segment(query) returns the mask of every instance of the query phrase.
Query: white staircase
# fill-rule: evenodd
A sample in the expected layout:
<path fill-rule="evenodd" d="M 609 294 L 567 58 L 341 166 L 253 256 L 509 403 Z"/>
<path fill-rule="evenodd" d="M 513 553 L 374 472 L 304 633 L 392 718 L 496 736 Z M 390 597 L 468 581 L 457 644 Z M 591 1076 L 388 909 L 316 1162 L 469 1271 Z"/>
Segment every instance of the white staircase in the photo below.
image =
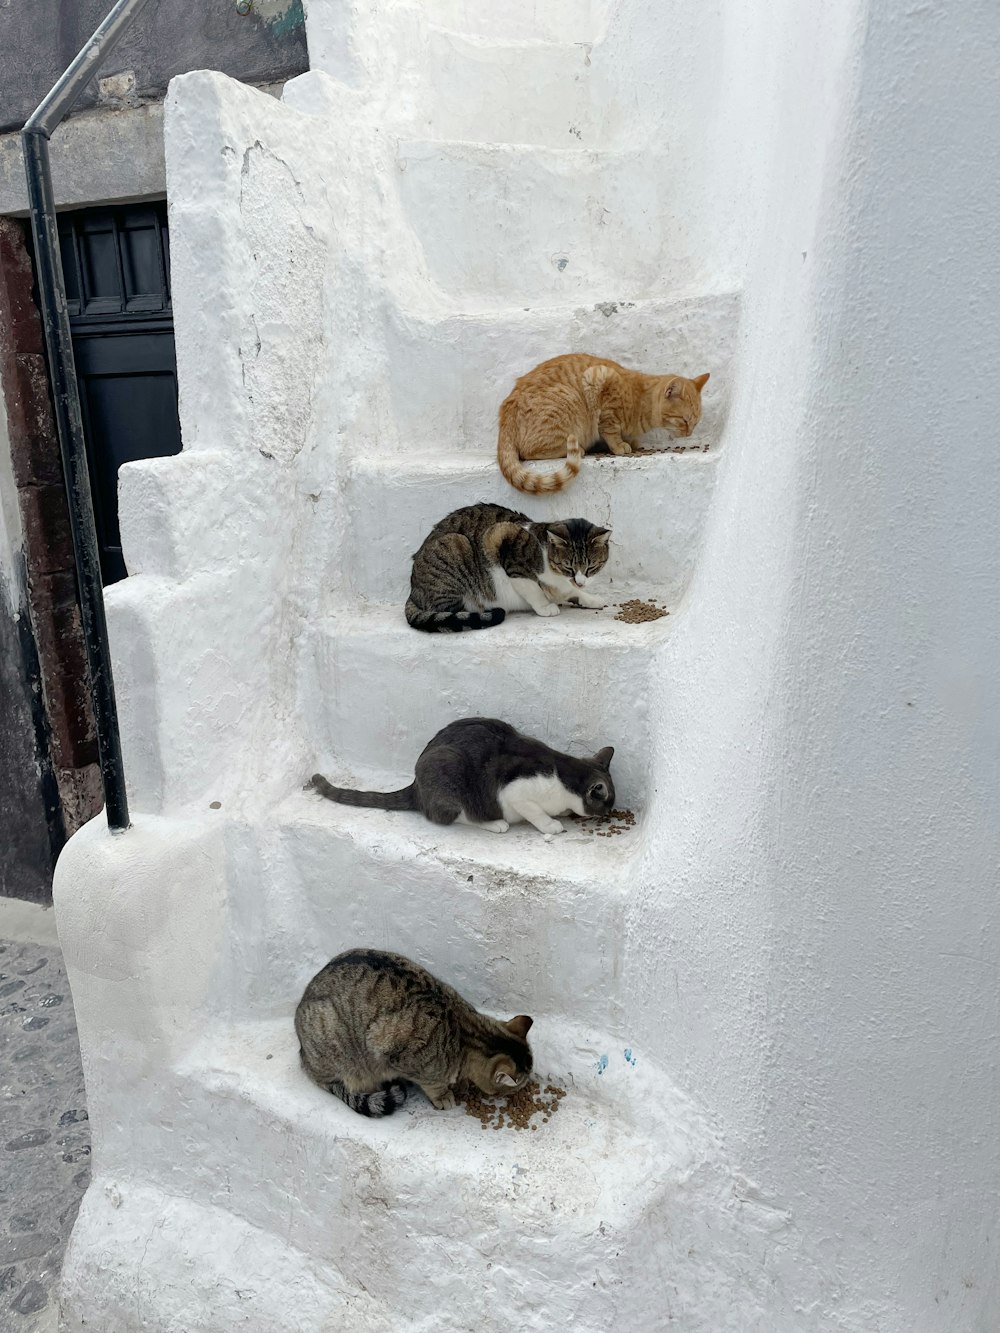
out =
<path fill-rule="evenodd" d="M 625 926 L 629 896 L 648 856 L 650 826 L 673 810 L 652 787 L 651 749 L 666 726 L 658 651 L 681 623 L 717 464 L 739 305 L 726 274 L 708 272 L 659 145 L 650 145 L 632 91 L 608 98 L 604 17 L 581 3 L 353 5 L 310 0 L 311 74 L 289 86 L 283 107 L 215 76 L 191 75 L 175 84 L 167 123 L 185 458 L 135 467 L 123 481 L 123 507 L 144 496 L 144 519 L 122 515 L 133 578 L 111 597 L 126 728 L 147 898 L 118 901 L 127 952 L 144 949 L 112 1001 L 80 963 L 77 1003 L 91 1065 L 97 1172 L 66 1263 L 67 1326 L 130 1330 L 511 1330 L 768 1331 L 769 1236 L 785 1219 L 747 1214 L 709 1121 L 631 1038 L 622 976 L 643 962 Z M 568 1090 L 556 1116 L 533 1132 L 487 1131 L 461 1111 L 435 1113 L 416 1096 L 392 1121 L 368 1123 L 313 1087 L 299 1070 L 290 1018 L 303 983 L 333 952 L 361 942 L 415 957 L 487 1010 L 531 1013 L 538 1071 Z M 501 716 L 553 745 L 583 754 L 612 743 L 619 804 L 636 812 L 636 826 L 611 839 L 577 828 L 550 843 L 523 827 L 503 836 L 431 826 L 417 816 L 338 808 L 300 789 L 316 766 L 340 781 L 391 786 L 408 782 L 418 751 L 444 722 L 473 713 Z M 411 554 L 437 519 L 482 498 L 545 516 L 582 516 L 613 527 L 607 611 L 511 618 L 495 631 L 436 638 L 411 632 L 402 617 Z M 647 371 L 713 372 L 690 451 L 586 461 L 578 482 L 556 498 L 528 498 L 509 489 L 494 464 L 496 408 L 516 376 L 544 357 L 576 348 L 611 355 Z M 147 912 L 165 924 L 182 882 L 205 896 L 208 925 L 179 913 L 215 961 L 192 967 L 191 995 L 149 941 Z M 94 908 L 135 866 L 101 861 L 64 913 Z M 671 615 L 639 626 L 614 619 L 616 604 L 635 595 L 660 598 Z M 196 863 L 186 879 L 156 865 L 159 842 Z M 136 1251 L 147 1226 L 158 1283 L 139 1282 Z M 204 494 L 246 498 L 226 508 L 216 545 Z M 169 1275 L 180 1267 L 201 1282 L 201 1316 Z M 133 1014 L 131 1058 L 114 1062 L 123 1005 Z M 192 542 L 202 551 L 179 574 L 176 551 Z M 168 755 L 160 737 L 171 731 L 194 738 Z M 75 855 L 97 865 L 96 829 Z M 272 1280 L 288 1284 L 285 1303 L 260 1290 Z M 246 1273 L 242 1252 L 261 1255 L 262 1272 Z"/>

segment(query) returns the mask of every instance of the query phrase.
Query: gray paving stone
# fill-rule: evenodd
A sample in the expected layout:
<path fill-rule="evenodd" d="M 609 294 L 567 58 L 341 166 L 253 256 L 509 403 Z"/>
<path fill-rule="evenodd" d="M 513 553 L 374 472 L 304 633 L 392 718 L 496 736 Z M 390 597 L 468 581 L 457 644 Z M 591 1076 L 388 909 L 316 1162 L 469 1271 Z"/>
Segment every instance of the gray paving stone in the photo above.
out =
<path fill-rule="evenodd" d="M 0 938 L 0 1271 L 0 1329 L 14 1333 L 35 1333 L 54 1328 L 58 1278 L 63 1255 L 83 1193 L 89 1182 L 90 1134 L 72 1001 L 59 950 L 52 945 Z"/>

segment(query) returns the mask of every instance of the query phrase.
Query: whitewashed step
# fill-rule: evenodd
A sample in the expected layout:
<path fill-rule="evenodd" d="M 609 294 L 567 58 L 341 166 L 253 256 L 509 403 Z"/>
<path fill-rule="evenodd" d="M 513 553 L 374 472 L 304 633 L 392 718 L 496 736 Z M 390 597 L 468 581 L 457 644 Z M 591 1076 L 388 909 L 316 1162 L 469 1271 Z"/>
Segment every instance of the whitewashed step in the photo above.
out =
<path fill-rule="evenodd" d="M 130 1166 L 105 1175 L 102 1161 L 83 1200 L 60 1274 L 60 1329 L 65 1333 L 255 1333 L 299 1333 L 303 1331 L 351 1329 L 357 1333 L 393 1333 L 399 1326 L 396 1315 L 345 1275 L 338 1274 L 319 1258 L 310 1258 L 284 1239 L 281 1228 L 263 1230 L 234 1215 L 216 1189 L 214 1202 L 197 1202 L 179 1192 L 176 1180 L 153 1186 Z"/>
<path fill-rule="evenodd" d="M 533 496 L 517 491 L 503 478 L 491 448 L 477 458 L 469 454 L 362 455 L 352 460 L 343 479 L 339 501 L 348 524 L 344 558 L 331 554 L 331 566 L 322 582 L 338 597 L 404 605 L 410 584 L 411 557 L 435 523 L 456 508 L 483 501 L 495 502 L 538 519 L 581 517 L 612 529 L 610 560 L 594 584 L 594 592 L 634 595 L 638 587 L 654 593 L 672 610 L 680 601 L 697 557 L 719 454 L 698 449 L 629 457 L 587 456 L 576 479 L 561 493 Z M 558 467 L 556 462 L 534 464 L 539 469 Z M 555 617 L 540 628 L 556 624 Z"/>
<path fill-rule="evenodd" d="M 415 9 L 430 21 L 458 33 L 504 40 L 593 41 L 602 30 L 607 16 L 607 0 L 507 0 L 502 4 L 490 4 L 480 0 L 419 0 L 419 4 L 394 7 Z"/>
<path fill-rule="evenodd" d="M 234 877 L 252 890 L 257 946 L 240 971 L 237 993 L 247 992 L 245 1017 L 267 1017 L 277 999 L 302 986 L 329 957 L 360 942 L 412 956 L 491 1011 L 560 1012 L 573 995 L 573 1012 L 581 1021 L 616 1030 L 620 1019 L 620 994 L 613 982 L 618 967 L 630 866 L 644 844 L 643 811 L 636 810 L 637 824 L 614 836 L 602 836 L 580 821 L 566 820 L 567 832 L 547 840 L 532 828 L 518 825 L 501 835 L 461 825 L 435 826 L 415 812 L 392 812 L 337 805 L 310 791 L 298 791 L 273 808 L 266 827 L 233 823 Z M 320 755 L 316 764 L 338 781 L 398 788 L 413 777 L 403 766 L 388 775 L 369 769 L 351 770 Z"/>
<path fill-rule="evenodd" d="M 485 302 L 598 301 L 608 290 L 627 291 L 632 299 L 692 292 L 711 281 L 697 236 L 689 232 L 689 210 L 682 205 L 682 185 L 650 149 L 616 152 L 415 140 L 400 142 L 397 148 L 398 186 L 404 214 L 421 246 L 429 276 L 450 299 L 475 307 Z"/>
<path fill-rule="evenodd" d="M 727 291 L 681 299 L 626 300 L 612 295 L 592 303 L 494 310 L 432 318 L 415 311 L 394 309 L 386 323 L 391 404 L 401 444 L 488 451 L 495 448 L 498 408 L 520 374 L 553 355 L 580 351 L 607 357 L 646 373 L 674 372 L 693 376 L 708 370 L 712 377 L 703 394 L 703 416 L 692 444 L 715 443 L 721 435 L 728 396 L 729 373 L 739 321 L 740 293 Z"/>
<path fill-rule="evenodd" d="M 556 617 L 541 618 L 529 613 L 508 616 L 502 625 L 487 630 L 455 634 L 429 634 L 414 630 L 405 622 L 402 607 L 359 603 L 324 618 L 310 629 L 303 698 L 318 701 L 307 725 L 322 763 L 337 764 L 353 775 L 369 772 L 389 779 L 386 789 L 397 788 L 412 779 L 413 765 L 421 749 L 441 727 L 458 718 L 477 715 L 498 717 L 558 749 L 584 757 L 609 744 L 616 748 L 612 769 L 620 804 L 637 808 L 645 793 L 648 756 L 646 692 L 643 685 L 652 654 L 670 631 L 671 616 L 635 625 L 614 620 L 614 606 L 602 612 L 565 609 Z M 366 778 L 341 785 L 372 785 Z"/>
<path fill-rule="evenodd" d="M 538 1114 L 535 1130 L 488 1129 L 461 1108 L 436 1112 L 417 1094 L 392 1118 L 365 1121 L 311 1083 L 299 1067 L 290 1009 L 278 1019 L 216 1031 L 181 1064 L 174 1092 L 144 1147 L 156 1181 L 195 1180 L 195 1190 L 234 1210 L 242 1222 L 281 1238 L 307 1260 L 320 1260 L 365 1294 L 356 1327 L 387 1333 L 413 1329 L 428 1333 L 511 1333 L 515 1330 L 572 1329 L 576 1333 L 604 1333 L 608 1327 L 658 1330 L 666 1308 L 684 1333 L 716 1333 L 754 1301 L 741 1270 L 749 1265 L 732 1241 L 734 1202 L 718 1142 L 695 1107 L 638 1051 L 591 1028 L 537 1015 L 532 1037 L 538 1071 L 567 1093 L 547 1123 Z M 373 1323 L 378 1307 L 389 1307 L 392 1324 Z M 275 1328 L 301 1330 L 292 1316 Z"/>
<path fill-rule="evenodd" d="M 607 147 L 619 123 L 613 109 L 599 112 L 590 93 L 591 50 L 590 43 L 511 41 L 461 35 L 431 26 L 425 30 L 421 59 L 425 66 L 411 132 L 429 139 L 459 139 L 478 142 L 544 145 L 560 148 Z"/>

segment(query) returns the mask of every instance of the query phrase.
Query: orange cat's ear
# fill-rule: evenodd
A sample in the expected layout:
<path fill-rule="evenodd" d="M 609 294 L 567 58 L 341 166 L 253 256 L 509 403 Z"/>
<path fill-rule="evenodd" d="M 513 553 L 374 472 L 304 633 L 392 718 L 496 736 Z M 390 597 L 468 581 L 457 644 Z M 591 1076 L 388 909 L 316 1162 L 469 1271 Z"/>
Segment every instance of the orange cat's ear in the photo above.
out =
<path fill-rule="evenodd" d="M 514 1035 L 522 1039 L 526 1038 L 528 1032 L 533 1025 L 533 1021 L 531 1017 L 524 1015 L 518 1015 L 511 1019 L 506 1025 L 509 1031 Z"/>
<path fill-rule="evenodd" d="M 708 381 L 710 377 L 710 373 L 705 373 L 693 379 L 693 383 L 700 392 Z"/>

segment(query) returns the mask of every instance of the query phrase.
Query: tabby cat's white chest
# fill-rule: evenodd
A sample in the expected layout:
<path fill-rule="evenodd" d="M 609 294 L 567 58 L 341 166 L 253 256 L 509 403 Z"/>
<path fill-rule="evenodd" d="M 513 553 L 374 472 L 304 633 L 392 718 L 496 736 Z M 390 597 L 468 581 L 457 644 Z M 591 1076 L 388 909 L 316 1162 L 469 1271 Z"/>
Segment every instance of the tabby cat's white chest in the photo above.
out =
<path fill-rule="evenodd" d="M 583 798 L 568 789 L 559 779 L 555 772 L 515 779 L 499 791 L 498 796 L 503 818 L 510 823 L 520 822 L 526 817 L 520 812 L 526 802 L 535 805 L 549 815 L 555 816 L 571 812 L 580 815 L 584 815 Z"/>
<path fill-rule="evenodd" d="M 492 605 L 503 608 L 506 612 L 527 611 L 532 610 L 529 602 L 519 593 L 505 570 L 498 566 L 493 566 L 490 571 L 493 581 L 495 593 Z"/>

